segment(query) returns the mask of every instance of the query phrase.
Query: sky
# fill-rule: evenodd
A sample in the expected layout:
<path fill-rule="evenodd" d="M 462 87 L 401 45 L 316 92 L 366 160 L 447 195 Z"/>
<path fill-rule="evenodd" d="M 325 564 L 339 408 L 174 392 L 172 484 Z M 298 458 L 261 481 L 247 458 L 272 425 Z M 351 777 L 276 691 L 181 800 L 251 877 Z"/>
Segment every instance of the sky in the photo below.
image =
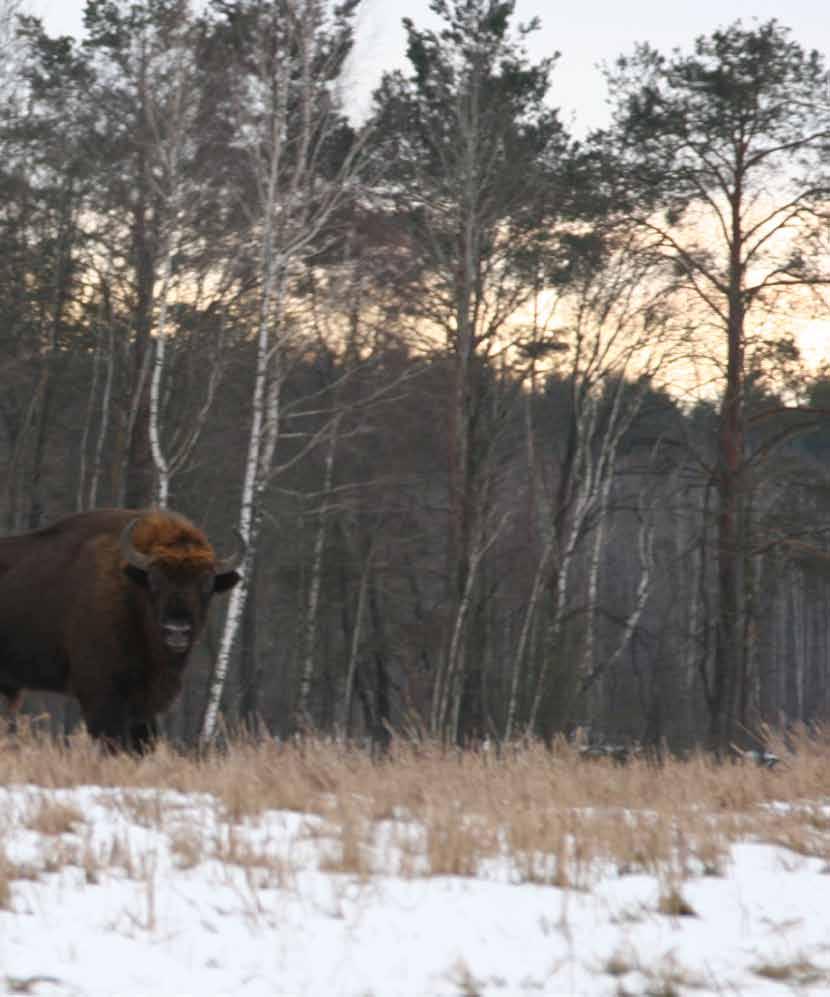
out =
<path fill-rule="evenodd" d="M 540 29 L 528 37 L 528 51 L 535 61 L 558 51 L 561 55 L 552 79 L 551 101 L 576 139 L 608 123 L 605 85 L 600 67 L 631 51 L 636 43 L 646 41 L 661 51 L 670 52 L 675 46 L 689 51 L 696 36 L 708 34 L 739 19 L 746 24 L 776 18 L 792 30 L 793 38 L 806 49 L 817 49 L 830 60 L 830 16 L 827 12 L 827 0 L 791 0 L 786 5 L 777 0 L 698 0 L 676 4 L 660 0 L 582 0 L 576 3 L 551 0 L 517 0 L 515 20 L 520 24 L 539 18 Z M 437 26 L 440 22 L 429 9 L 429 0 L 364 0 L 358 16 L 356 45 L 351 78 L 347 83 L 347 101 L 358 119 L 368 111 L 372 92 L 384 70 L 405 66 L 405 36 L 400 19 L 408 16 L 419 26 Z M 24 0 L 45 22 L 50 33 L 81 35 L 84 0 Z M 830 357 L 830 321 L 803 319 L 797 335 L 806 363 L 814 367 Z"/>
<path fill-rule="evenodd" d="M 577 134 L 606 123 L 605 88 L 598 64 L 613 61 L 619 54 L 630 52 L 636 42 L 645 41 L 666 52 L 677 46 L 687 50 L 696 36 L 709 33 L 740 18 L 748 24 L 755 18 L 764 21 L 775 17 L 791 28 L 795 39 L 806 48 L 816 48 L 830 57 L 830 22 L 826 0 L 792 0 L 786 5 L 777 0 L 697 0 L 678 4 L 657 0 L 583 0 L 577 3 L 552 0 L 517 0 L 516 18 L 521 24 L 538 16 L 542 28 L 530 38 L 528 46 L 534 60 L 559 50 L 561 57 L 553 78 L 552 99 Z M 404 34 L 400 19 L 408 15 L 418 26 L 436 23 L 426 0 L 365 0 L 359 17 L 355 67 L 354 101 L 366 108 L 371 91 L 383 70 L 404 64 Z M 29 0 L 30 8 L 42 16 L 51 33 L 81 34 L 84 0 Z"/>
<path fill-rule="evenodd" d="M 474 876 L 425 876 L 425 830 L 400 815 L 378 823 L 360 872 L 338 871 L 339 834 L 316 815 L 272 810 L 234 825 L 217 799 L 158 790 L 105 789 L 93 786 L 62 790 L 0 785 L 1 842 L 10 869 L 19 871 L 0 910 L 0 993 L 53 997 L 401 997 L 607 997 L 669 993 L 700 997 L 827 997 L 830 989 L 826 860 L 781 847 L 744 840 L 712 855 L 708 872 L 697 859 L 680 853 L 664 876 L 619 867 L 612 861 L 575 861 L 573 889 L 555 886 L 554 856 L 534 852 L 534 881 L 507 855 L 479 859 Z M 819 838 L 830 811 L 813 803 L 801 818 Z M 671 889 L 686 905 L 679 915 L 660 908 Z M 648 823 L 650 816 L 620 810 L 620 822 Z"/>

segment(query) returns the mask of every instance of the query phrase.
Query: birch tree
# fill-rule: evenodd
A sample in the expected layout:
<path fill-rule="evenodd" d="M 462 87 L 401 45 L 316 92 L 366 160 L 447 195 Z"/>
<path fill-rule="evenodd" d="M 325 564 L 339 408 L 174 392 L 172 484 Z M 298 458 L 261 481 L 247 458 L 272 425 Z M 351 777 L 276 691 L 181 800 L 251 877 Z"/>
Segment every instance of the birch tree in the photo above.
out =
<path fill-rule="evenodd" d="M 570 295 L 570 330 L 560 364 L 568 386 L 570 403 L 568 421 L 548 487 L 533 505 L 539 509 L 541 545 L 511 669 L 504 737 L 509 738 L 520 730 L 535 734 L 553 665 L 561 653 L 560 643 L 568 611 L 580 600 L 587 608 L 586 633 L 581 672 L 571 680 L 587 686 L 598 666 L 594 659 L 593 617 L 596 611 L 599 569 L 621 443 L 637 417 L 650 385 L 673 354 L 670 317 L 661 306 L 661 289 L 650 285 L 655 259 L 637 252 L 634 240 L 622 239 L 608 254 L 603 266 L 587 265 Z M 651 540 L 643 532 L 640 543 L 643 582 L 621 636 L 619 654 L 627 644 L 647 599 Z M 533 678 L 528 654 L 534 629 L 544 619 L 545 595 L 550 592 L 541 663 Z M 587 591 L 584 599 L 573 574 L 581 551 L 587 564 Z M 523 692 L 526 706 L 525 721 L 518 719 Z"/>
<path fill-rule="evenodd" d="M 155 315 L 154 348 L 150 389 L 148 430 L 155 473 L 155 502 L 163 508 L 169 504 L 170 478 L 177 462 L 162 440 L 161 398 L 169 333 L 169 314 L 174 278 L 174 258 L 185 235 L 194 191 L 186 189 L 185 164 L 194 143 L 193 127 L 196 116 L 195 82 L 196 78 L 189 8 L 183 4 L 171 28 L 164 32 L 161 51 L 156 50 L 141 84 L 148 91 L 142 100 L 152 138 L 153 183 L 159 202 L 160 256 L 154 290 L 154 311 Z"/>
<path fill-rule="evenodd" d="M 525 38 L 537 25 L 512 27 L 513 3 L 494 0 L 433 0 L 429 8 L 442 20 L 440 30 L 421 29 L 405 18 L 410 74 L 388 73 L 375 96 L 379 145 L 392 166 L 386 190 L 395 202 L 409 252 L 409 293 L 402 301 L 417 321 L 442 335 L 441 349 L 453 374 L 445 413 L 447 440 L 447 507 L 446 620 L 443 654 L 434 675 L 432 723 L 443 736 L 456 710 L 448 707 L 446 696 L 458 690 L 479 690 L 480 682 L 465 682 L 467 635 L 479 595 L 481 552 L 490 548 L 495 537 L 482 534 L 483 526 L 495 529 L 500 521 L 484 502 L 487 477 L 493 473 L 491 455 L 504 423 L 489 416 L 507 411 L 491 397 L 500 383 L 491 365 L 515 335 L 509 324 L 533 293 L 530 277 L 542 245 L 557 241 L 551 229 L 564 210 L 557 181 L 570 145 L 555 111 L 546 103 L 555 56 L 532 64 L 525 49 Z M 461 708 L 461 733 L 474 733 L 481 705 L 475 692 Z"/>
<path fill-rule="evenodd" d="M 149 82 L 156 38 L 169 17 L 178 18 L 184 5 L 183 0 L 114 0 L 108 3 L 88 3 L 85 14 L 87 59 L 95 75 L 90 96 L 97 105 L 96 154 L 101 165 L 94 207 L 89 220 L 89 237 L 97 242 L 96 250 L 110 260 L 112 318 L 116 328 L 117 388 L 112 397 L 116 404 L 113 441 L 120 450 L 111 457 L 115 470 L 112 499 L 116 505 L 145 506 L 152 498 L 154 470 L 149 435 L 149 389 L 153 352 L 153 303 L 159 245 L 158 215 L 152 179 L 150 115 L 146 104 L 152 89 Z"/>
<path fill-rule="evenodd" d="M 161 507 L 169 504 L 171 478 L 187 464 L 197 444 L 217 394 L 223 373 L 224 321 L 212 322 L 213 334 L 198 344 L 201 353 L 199 393 L 188 410 L 178 390 L 175 411 L 170 411 L 174 397 L 171 387 L 171 346 L 180 352 L 192 347 L 183 330 L 175 328 L 171 313 L 186 306 L 191 314 L 220 312 L 235 283 L 227 262 L 212 249 L 206 252 L 203 218 L 211 184 L 215 182 L 201 149 L 207 83 L 198 63 L 198 28 L 187 0 L 181 0 L 151 37 L 145 70 L 140 79 L 141 103 L 146 115 L 149 140 L 148 162 L 150 184 L 154 195 L 158 243 L 151 305 L 153 346 L 149 386 L 148 434 L 155 473 L 154 499 Z"/>
<path fill-rule="evenodd" d="M 290 317 L 292 282 L 301 266 L 327 243 L 327 230 L 337 209 L 344 203 L 357 174 L 362 148 L 361 140 L 348 131 L 341 113 L 337 84 L 352 43 L 351 21 L 359 0 L 342 5 L 331 14 L 323 0 L 244 0 L 238 3 L 221 5 L 226 17 L 215 24 L 235 58 L 233 88 L 236 143 L 254 195 L 244 206 L 250 242 L 256 249 L 257 293 L 256 362 L 252 392 L 251 421 L 239 509 L 239 532 L 248 548 L 241 583 L 233 590 L 222 634 L 202 727 L 202 740 L 209 741 L 214 735 L 231 656 L 248 594 L 246 572 L 255 557 L 259 535 L 262 499 L 271 477 L 280 432 L 282 394 L 290 352 L 297 345 Z"/>
<path fill-rule="evenodd" d="M 314 653 L 322 582 L 324 550 L 330 509 L 339 426 L 339 418 L 335 416 L 325 454 L 322 493 L 322 503 L 318 513 L 314 541 L 308 602 L 304 630 L 304 643 L 297 711 L 301 723 L 305 726 L 310 722 L 310 700 L 314 666 Z"/>
<path fill-rule="evenodd" d="M 93 367 L 84 423 L 81 434 L 78 479 L 75 505 L 77 511 L 96 508 L 104 460 L 104 448 L 109 429 L 116 354 L 111 319 L 109 296 L 110 283 L 108 274 L 102 274 L 100 280 L 98 298 L 92 323 L 94 343 Z"/>

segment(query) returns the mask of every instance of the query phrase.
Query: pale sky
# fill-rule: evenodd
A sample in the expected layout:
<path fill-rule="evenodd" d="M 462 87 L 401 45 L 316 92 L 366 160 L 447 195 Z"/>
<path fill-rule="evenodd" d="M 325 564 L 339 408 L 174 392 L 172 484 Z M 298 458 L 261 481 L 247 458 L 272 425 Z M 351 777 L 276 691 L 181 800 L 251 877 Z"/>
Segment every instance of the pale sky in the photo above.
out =
<path fill-rule="evenodd" d="M 754 17 L 763 21 L 775 17 L 792 29 L 794 38 L 806 48 L 817 48 L 830 58 L 830 17 L 826 0 L 793 0 L 783 5 L 780 0 L 697 0 L 674 4 L 661 0 L 570 0 L 566 4 L 550 0 L 517 0 L 516 19 L 522 23 L 538 16 L 542 29 L 530 37 L 528 48 L 535 59 L 559 49 L 562 55 L 553 77 L 552 101 L 574 125 L 578 133 L 606 123 L 604 82 L 596 65 L 631 50 L 635 42 L 648 41 L 665 52 L 676 46 L 688 49 L 696 35 L 707 34 L 740 18 L 749 24 Z M 382 71 L 404 63 L 404 36 L 400 18 L 409 15 L 418 26 L 433 23 L 427 0 L 365 0 L 358 24 L 358 41 L 355 57 L 355 101 L 364 106 Z M 30 9 L 42 16 L 51 33 L 81 34 L 83 0 L 29 0 Z"/>

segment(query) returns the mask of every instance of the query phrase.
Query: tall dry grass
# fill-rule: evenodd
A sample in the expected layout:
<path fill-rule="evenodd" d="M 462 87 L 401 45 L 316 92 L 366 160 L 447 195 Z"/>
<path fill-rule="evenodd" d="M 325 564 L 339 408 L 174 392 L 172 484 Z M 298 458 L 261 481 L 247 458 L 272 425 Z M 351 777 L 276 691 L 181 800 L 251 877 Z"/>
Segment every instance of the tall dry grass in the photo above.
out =
<path fill-rule="evenodd" d="M 434 744 L 397 742 L 380 762 L 361 749 L 317 739 L 287 744 L 266 740 L 240 740 L 204 757 L 184 756 L 163 743 L 149 757 L 108 756 L 81 733 L 62 744 L 25 729 L 16 738 L 0 737 L 0 785 L 27 784 L 50 789 L 89 785 L 120 788 L 136 822 L 161 826 L 163 803 L 159 794 L 130 794 L 131 790 L 163 790 L 208 794 L 216 800 L 222 820 L 231 825 L 269 810 L 290 810 L 320 817 L 319 831 L 333 842 L 324 860 L 326 869 L 366 877 L 380 865 L 399 875 L 477 875 L 497 858 L 509 858 L 514 880 L 588 889 L 596 863 L 610 864 L 621 875 L 640 871 L 660 878 L 667 904 L 683 907 L 679 884 L 690 876 L 723 874 L 731 842 L 746 836 L 783 845 L 800 854 L 818 855 L 830 862 L 830 777 L 830 739 L 822 734 L 802 735 L 776 746 L 783 762 L 772 771 L 748 761 L 720 764 L 702 753 L 684 761 L 669 758 L 658 766 L 637 758 L 624 767 L 609 761 L 585 761 L 565 743 L 550 749 L 531 743 L 502 750 L 456 751 Z M 207 855 L 241 865 L 259 863 L 260 857 L 242 853 L 231 838 L 209 845 L 185 829 L 176 830 L 174 848 L 183 867 L 191 867 Z M 45 803 L 28 819 L 49 834 L 74 828 L 79 817 L 69 806 Z M 378 858 L 377 829 L 386 828 L 387 850 Z M 0 861 L 0 904 L 8 874 Z"/>

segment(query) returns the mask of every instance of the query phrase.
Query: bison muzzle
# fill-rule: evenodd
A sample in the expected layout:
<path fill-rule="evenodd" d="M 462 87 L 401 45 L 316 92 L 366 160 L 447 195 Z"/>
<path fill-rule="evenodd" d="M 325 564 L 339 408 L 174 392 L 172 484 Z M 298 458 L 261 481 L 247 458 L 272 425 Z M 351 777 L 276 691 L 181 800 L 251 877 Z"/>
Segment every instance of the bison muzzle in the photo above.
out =
<path fill-rule="evenodd" d="M 0 539 L 0 693 L 14 703 L 23 689 L 58 692 L 77 697 L 90 734 L 112 747 L 144 752 L 158 734 L 157 716 L 169 707 L 180 690 L 184 669 L 195 641 L 203 629 L 212 595 L 231 589 L 240 579 L 238 568 L 245 549 L 225 559 L 218 559 L 205 534 L 185 517 L 167 510 L 105 509 L 72 515 L 40 530 Z"/>

